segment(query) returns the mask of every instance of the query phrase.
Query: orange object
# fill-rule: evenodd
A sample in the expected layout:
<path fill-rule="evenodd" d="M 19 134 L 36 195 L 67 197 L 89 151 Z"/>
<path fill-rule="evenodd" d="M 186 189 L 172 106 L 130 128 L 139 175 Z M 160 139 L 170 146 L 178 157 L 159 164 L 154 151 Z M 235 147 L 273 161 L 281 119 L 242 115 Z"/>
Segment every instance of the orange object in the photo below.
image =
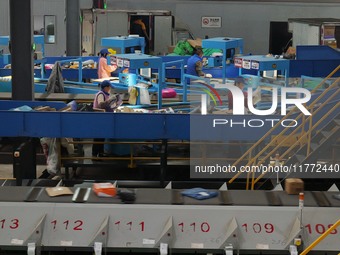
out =
<path fill-rule="evenodd" d="M 117 191 L 115 186 L 111 183 L 94 183 L 93 186 L 93 190 L 96 195 L 100 197 L 113 197 L 116 195 Z"/>
<path fill-rule="evenodd" d="M 301 208 L 301 210 L 304 206 L 304 194 L 305 193 L 301 192 L 299 194 L 299 208 Z"/>
<path fill-rule="evenodd" d="M 304 194 L 305 193 L 301 192 L 299 194 L 299 199 L 300 201 L 304 201 Z"/>

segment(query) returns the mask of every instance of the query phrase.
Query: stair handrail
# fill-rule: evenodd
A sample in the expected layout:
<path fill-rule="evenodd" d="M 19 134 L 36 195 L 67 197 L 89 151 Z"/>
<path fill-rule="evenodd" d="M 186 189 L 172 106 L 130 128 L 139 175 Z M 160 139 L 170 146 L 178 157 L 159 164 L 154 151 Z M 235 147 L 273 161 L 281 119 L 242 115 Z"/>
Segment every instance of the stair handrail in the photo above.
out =
<path fill-rule="evenodd" d="M 281 155 L 281 158 L 283 158 L 290 152 L 298 145 L 302 142 L 303 142 L 303 139 L 307 136 L 323 121 L 332 113 L 337 109 L 340 107 L 340 103 L 339 101 L 336 105 L 329 110 L 327 114 L 326 114 L 317 121 L 309 130 L 305 133 L 287 150 Z M 254 185 L 266 174 L 265 172 L 258 176 L 252 183 L 252 190 L 254 187 Z M 273 151 L 274 149 L 265 157 L 269 157 Z"/>
<path fill-rule="evenodd" d="M 312 121 L 313 115 L 308 116 L 305 121 L 307 122 L 309 119 L 309 128 L 307 132 L 303 133 L 295 143 L 287 150 L 281 156 L 282 159 L 297 146 L 303 143 L 305 137 L 307 136 L 308 139 L 311 139 L 311 134 L 314 129 L 335 110 L 340 106 L 340 101 L 338 103 L 313 125 L 312 126 Z M 287 136 L 273 149 L 263 158 L 256 165 L 260 165 L 266 160 L 289 139 L 289 136 L 293 135 L 300 129 L 298 128 L 293 131 Z M 311 104 L 307 109 L 312 110 L 313 114 L 316 114 L 340 92 L 340 90 L 338 90 L 329 97 L 322 103 L 318 107 L 315 111 L 313 111 L 315 103 L 316 99 Z M 269 142 L 263 150 L 256 155 L 254 159 L 248 162 L 247 166 L 251 164 L 257 158 L 262 155 L 263 152 L 270 147 L 272 142 Z M 255 179 L 254 177 L 254 173 L 252 173 L 253 178 L 252 179 L 251 188 L 253 191 L 255 184 L 267 173 L 265 172 Z M 338 85 L 338 82 L 340 82 L 340 78 L 337 78 L 325 92 L 325 94 L 334 87 Z M 247 188 L 248 190 L 250 172 L 247 175 Z M 324 94 L 323 92 L 318 98 L 322 98 Z M 302 112 L 296 119 L 299 119 L 300 116 L 303 116 Z M 304 126 L 301 125 L 302 131 Z M 307 145 L 310 146 L 310 141 Z"/>
<path fill-rule="evenodd" d="M 294 149 L 303 142 L 305 137 L 311 140 L 311 134 L 314 129 L 324 120 L 340 106 L 340 102 L 339 102 L 333 107 L 312 126 L 312 121 L 313 115 L 308 116 L 305 121 L 307 122 L 309 119 L 309 128 L 307 132 L 303 133 L 295 143 L 287 150 L 280 156 L 283 158 Z M 340 82 L 340 76 L 332 83 L 330 87 L 325 90 L 318 98 L 313 101 L 307 109 L 309 110 L 313 110 L 315 105 L 317 99 L 321 99 L 326 93 L 334 87 L 338 86 L 338 82 Z M 289 136 L 287 136 L 273 149 L 263 158 L 256 165 L 260 165 L 267 159 L 281 147 L 281 145 L 285 143 L 289 138 Z M 321 109 L 333 99 L 340 91 L 338 90 L 329 97 L 322 103 L 318 107 L 313 113 L 314 114 L 318 113 Z M 251 188 L 253 191 L 255 184 L 267 173 L 265 172 L 255 179 L 254 177 L 254 173 L 252 173 L 253 178 L 252 179 Z M 258 153 L 255 157 L 259 157 L 267 148 L 269 148 L 272 142 L 270 142 L 262 151 Z M 248 190 L 249 180 L 250 172 L 247 175 L 247 188 Z M 299 128 L 298 128 L 293 131 L 290 135 L 294 135 Z M 309 150 L 307 150 L 307 157 L 309 154 Z M 307 139 L 308 146 L 310 146 L 310 141 L 309 143 Z M 297 118 L 302 115 L 302 112 Z M 248 166 L 249 162 L 247 165 Z"/>
<path fill-rule="evenodd" d="M 295 106 L 287 115 L 282 118 L 280 122 L 279 122 L 275 125 L 261 138 L 248 149 L 238 160 L 233 163 L 233 166 L 235 166 L 241 162 L 249 155 L 250 155 L 254 148 L 256 147 L 262 142 L 279 127 L 281 122 L 286 119 L 294 113 L 299 108 Z M 335 83 L 340 79 L 338 78 L 335 82 L 320 94 L 306 109 L 310 108 L 312 109 L 317 102 L 321 99 L 322 99 L 325 94 L 331 89 L 338 84 Z M 318 89 L 330 78 L 339 70 L 340 70 L 340 65 L 339 65 L 313 90 L 311 91 L 314 92 Z M 250 160 L 246 166 L 250 166 L 262 153 L 270 147 L 272 142 L 270 142 L 257 155 Z M 228 182 L 229 184 L 233 182 L 238 176 L 242 174 L 242 172 L 239 172 L 233 176 Z M 277 138 L 281 137 L 289 128 L 290 127 L 287 127 L 281 131 L 282 132 L 277 135 Z M 301 112 L 295 119 L 296 120 L 304 116 Z M 284 140 L 285 141 L 287 140 L 287 136 Z M 249 178 L 249 174 L 248 172 L 248 176 Z"/>
<path fill-rule="evenodd" d="M 308 131 L 301 135 L 299 139 L 287 150 L 279 157 L 283 158 L 289 153 L 297 146 L 301 144 L 306 136 L 308 137 L 315 128 L 335 110 L 340 106 L 340 102 L 338 102 L 338 103 L 313 125 L 310 124 Z M 262 163 L 271 156 L 273 152 L 277 152 L 275 151 L 280 148 L 289 138 L 289 136 L 287 136 L 273 149 L 262 159 L 256 164 L 259 165 Z M 331 101 L 340 91 L 340 90 L 338 90 L 329 97 L 320 105 L 318 107 L 314 112 L 314 114 L 318 113 L 323 107 L 325 105 Z M 252 181 L 252 189 L 254 189 L 254 185 L 266 174 L 265 172 L 260 175 L 256 179 Z M 340 82 L 340 78 L 339 76 L 327 90 L 329 90 L 338 85 L 337 83 Z M 306 122 L 312 119 L 313 115 L 311 115 L 306 118 Z M 293 131 L 290 135 L 294 135 L 297 132 L 298 128 Z M 271 142 L 265 147 L 269 148 L 271 143 Z M 261 155 L 256 155 L 257 158 Z M 309 106 L 307 109 L 311 110 Z M 261 153 L 265 151 L 266 150 L 262 150 Z"/>
<path fill-rule="evenodd" d="M 315 87 L 311 92 L 312 94 L 316 92 L 319 88 L 320 89 L 323 84 L 330 78 L 339 70 L 340 70 L 340 65 L 338 65 L 329 75 L 322 80 L 320 84 Z"/>
<path fill-rule="evenodd" d="M 335 223 L 326 231 L 310 244 L 300 255 L 305 255 L 321 242 L 324 239 L 333 231 L 339 226 L 340 226 L 340 219 Z"/>
<path fill-rule="evenodd" d="M 320 122 L 321 119 L 323 120 L 327 117 L 336 109 L 338 108 L 334 107 L 324 115 L 320 120 L 313 125 L 310 124 L 308 131 L 299 138 L 283 155 L 281 155 L 282 158 L 289 152 L 293 149 L 293 146 L 299 144 L 299 142 L 303 141 L 302 137 L 303 138 L 322 122 Z M 318 113 L 323 107 L 324 106 L 330 102 L 340 91 L 340 90 L 338 90 L 329 97 L 322 103 L 321 103 L 315 111 L 313 111 L 314 114 Z M 276 150 L 280 148 L 281 145 L 284 144 L 289 137 L 288 136 L 278 144 L 271 152 Z M 337 86 L 337 82 L 340 82 L 340 78 L 339 78 L 327 89 L 331 89 L 335 86 Z M 308 120 L 312 120 L 313 115 L 311 115 L 306 118 L 306 123 Z M 294 134 L 297 132 L 298 128 L 293 131 L 290 135 Z M 265 161 L 268 157 L 266 157 L 263 161 L 263 159 L 257 164 L 259 164 Z M 313 108 L 308 107 L 307 110 L 312 110 Z M 301 115 L 302 117 L 301 113 L 297 118 Z"/>

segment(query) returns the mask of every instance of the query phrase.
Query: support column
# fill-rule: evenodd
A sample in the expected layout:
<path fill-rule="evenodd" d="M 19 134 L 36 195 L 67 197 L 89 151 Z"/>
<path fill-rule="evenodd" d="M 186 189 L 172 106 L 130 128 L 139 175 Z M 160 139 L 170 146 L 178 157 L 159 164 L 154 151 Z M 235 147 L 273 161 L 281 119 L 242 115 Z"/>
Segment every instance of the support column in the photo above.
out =
<path fill-rule="evenodd" d="M 31 0 L 10 0 L 10 27 L 11 49 L 12 84 L 12 100 L 21 100 L 34 101 L 34 91 L 33 58 L 32 14 L 31 16 L 32 7 Z"/>
<path fill-rule="evenodd" d="M 80 17 L 80 13 L 79 0 L 66 0 L 66 30 L 67 28 L 66 35 L 66 55 L 69 56 L 80 56 L 81 54 L 80 32 L 81 30 Z"/>

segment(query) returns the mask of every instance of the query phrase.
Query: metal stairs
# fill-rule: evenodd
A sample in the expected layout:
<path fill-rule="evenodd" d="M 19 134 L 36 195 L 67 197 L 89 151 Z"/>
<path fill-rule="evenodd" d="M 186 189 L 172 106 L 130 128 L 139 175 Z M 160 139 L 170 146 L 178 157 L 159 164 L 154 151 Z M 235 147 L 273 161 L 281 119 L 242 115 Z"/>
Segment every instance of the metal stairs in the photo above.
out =
<path fill-rule="evenodd" d="M 287 128 L 283 129 L 278 135 L 274 133 L 280 126 L 280 122 L 276 125 L 254 144 L 232 165 L 238 167 L 242 161 L 248 160 L 244 167 L 256 168 L 262 166 L 275 159 L 276 163 L 282 165 L 281 161 L 285 159 L 284 165 L 301 165 L 310 162 L 315 162 L 320 152 L 330 147 L 338 139 L 340 132 L 340 105 L 339 96 L 340 91 L 339 87 L 340 81 L 338 77 L 334 82 L 311 102 L 306 108 L 311 112 L 311 116 L 306 116 L 302 113 L 294 117 L 295 121 L 300 121 L 301 125 L 292 131 Z M 257 176 L 254 171 L 247 172 L 247 180 L 246 189 L 254 189 L 256 183 L 264 177 L 268 172 L 264 172 Z M 320 87 L 340 69 L 340 64 L 336 69 L 323 80 L 311 93 L 315 93 Z M 293 108 L 286 116 L 281 119 L 281 122 L 288 119 L 296 112 L 297 108 Z M 234 177 L 229 180 L 227 184 L 230 184 L 242 174 L 240 170 Z M 287 147 L 287 141 L 293 141 L 291 145 Z M 292 137 L 297 137 L 297 139 L 292 139 Z M 284 178 L 292 173 L 288 173 Z M 269 137 L 270 141 L 266 142 Z M 280 151 L 283 154 L 279 155 Z"/>
<path fill-rule="evenodd" d="M 287 160 L 284 164 L 287 165 L 302 165 L 310 163 L 316 163 L 319 155 L 321 151 L 323 151 L 327 149 L 336 142 L 340 134 L 340 114 L 339 114 L 321 129 L 311 138 L 310 145 L 310 150 L 308 154 L 308 143 L 305 144 L 296 151 L 294 155 Z"/>

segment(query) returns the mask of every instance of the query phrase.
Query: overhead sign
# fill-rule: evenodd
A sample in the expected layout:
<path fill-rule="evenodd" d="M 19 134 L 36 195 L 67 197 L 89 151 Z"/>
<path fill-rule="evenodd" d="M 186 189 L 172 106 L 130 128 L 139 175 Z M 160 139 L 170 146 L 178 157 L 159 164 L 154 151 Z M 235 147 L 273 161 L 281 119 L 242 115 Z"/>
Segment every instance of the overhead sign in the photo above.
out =
<path fill-rule="evenodd" d="M 204 28 L 220 28 L 222 25 L 221 17 L 211 17 L 203 16 L 202 19 L 201 26 Z"/>

